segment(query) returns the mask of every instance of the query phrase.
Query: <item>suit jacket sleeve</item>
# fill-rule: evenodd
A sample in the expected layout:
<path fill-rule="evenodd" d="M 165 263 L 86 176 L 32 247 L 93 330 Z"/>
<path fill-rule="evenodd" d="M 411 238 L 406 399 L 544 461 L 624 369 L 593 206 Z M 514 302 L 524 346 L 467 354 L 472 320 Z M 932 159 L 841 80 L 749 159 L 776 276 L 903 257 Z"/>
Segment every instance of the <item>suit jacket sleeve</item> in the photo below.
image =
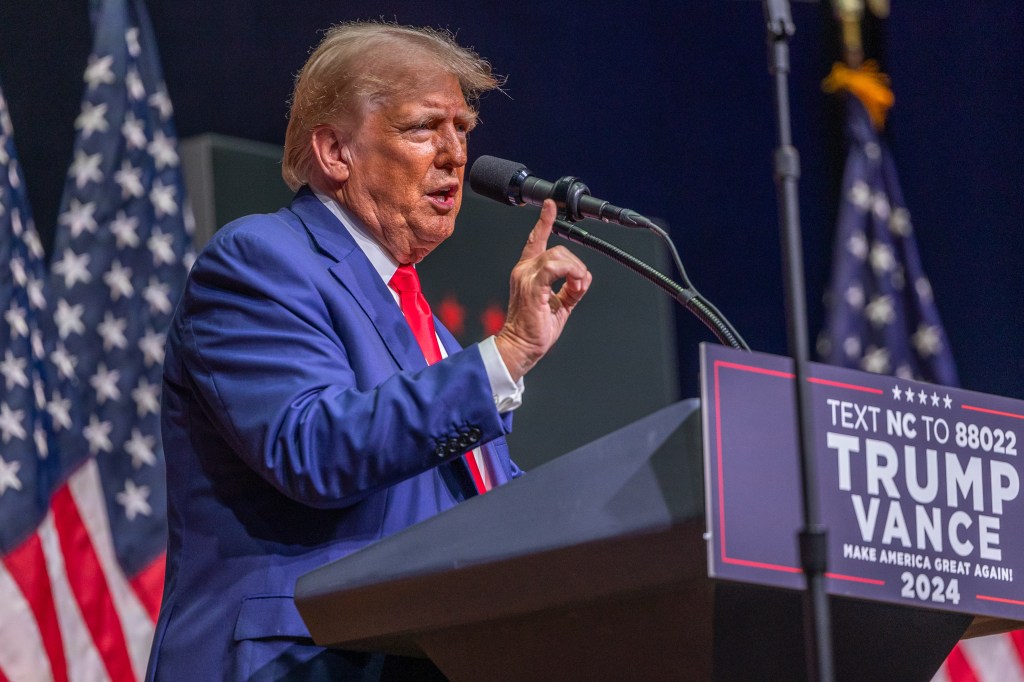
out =
<path fill-rule="evenodd" d="M 370 316 L 346 285 L 330 274 L 326 257 L 273 216 L 261 216 L 223 234 L 196 261 L 176 319 L 178 376 L 190 383 L 205 413 L 237 455 L 285 495 L 313 507 L 349 506 L 368 494 L 457 457 L 468 448 L 504 435 L 510 423 L 496 412 L 479 350 L 472 346 L 432 366 L 402 357 L 381 340 L 387 334 L 413 338 L 391 297 L 377 302 L 385 309 Z M 366 260 L 358 249 L 348 257 Z"/>

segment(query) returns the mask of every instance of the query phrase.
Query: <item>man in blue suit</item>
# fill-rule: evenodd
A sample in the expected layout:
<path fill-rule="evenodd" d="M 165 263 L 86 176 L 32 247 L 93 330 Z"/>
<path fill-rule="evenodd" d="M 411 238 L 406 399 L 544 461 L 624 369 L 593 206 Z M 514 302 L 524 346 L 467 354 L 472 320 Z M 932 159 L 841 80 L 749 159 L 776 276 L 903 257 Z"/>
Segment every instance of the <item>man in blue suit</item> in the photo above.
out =
<path fill-rule="evenodd" d="M 486 485 L 498 485 L 519 475 L 503 441 L 522 390 L 522 377 L 549 350 L 591 282 L 584 264 L 563 247 L 546 248 L 556 207 L 548 201 L 512 274 L 508 319 L 498 335 L 463 350 L 435 319 L 443 359 L 429 365 L 389 283 L 400 268 L 406 272 L 452 233 L 461 200 L 468 134 L 476 122 L 476 96 L 497 86 L 486 62 L 438 32 L 372 23 L 335 26 L 311 56 L 297 80 L 286 139 L 283 177 L 298 193 L 290 206 L 274 214 L 245 217 L 221 229 L 196 261 L 170 330 L 165 361 L 162 428 L 168 472 L 169 543 L 165 592 L 147 678 L 176 680 L 378 679 L 412 677 L 410 663 L 375 655 L 325 650 L 314 645 L 292 602 L 297 576 L 449 508 L 476 492 L 467 462 L 474 464 Z"/>

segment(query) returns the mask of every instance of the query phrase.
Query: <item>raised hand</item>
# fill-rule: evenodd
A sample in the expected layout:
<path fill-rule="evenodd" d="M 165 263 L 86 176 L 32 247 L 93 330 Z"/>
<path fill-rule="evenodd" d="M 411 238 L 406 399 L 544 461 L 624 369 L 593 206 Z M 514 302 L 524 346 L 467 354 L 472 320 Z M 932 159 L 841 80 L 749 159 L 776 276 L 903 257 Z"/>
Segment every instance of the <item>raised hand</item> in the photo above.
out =
<path fill-rule="evenodd" d="M 530 234 L 519 261 L 513 269 L 510 278 L 510 301 L 505 324 L 495 337 L 497 348 L 513 379 L 517 380 L 527 373 L 548 351 L 558 339 L 572 311 L 584 296 L 592 281 L 592 275 L 580 259 L 563 246 L 547 247 L 556 213 L 554 201 L 545 200 L 539 219 Z M 561 287 L 556 292 L 555 285 L 563 280 Z"/>

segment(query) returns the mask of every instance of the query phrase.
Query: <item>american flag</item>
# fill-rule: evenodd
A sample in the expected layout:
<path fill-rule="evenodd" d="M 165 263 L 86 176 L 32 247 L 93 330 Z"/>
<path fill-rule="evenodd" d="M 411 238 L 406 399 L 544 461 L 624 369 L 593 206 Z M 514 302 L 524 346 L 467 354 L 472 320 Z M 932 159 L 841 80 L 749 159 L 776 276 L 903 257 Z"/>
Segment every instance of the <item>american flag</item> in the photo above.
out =
<path fill-rule="evenodd" d="M 819 341 L 819 353 L 832 364 L 948 385 L 957 385 L 957 376 L 951 350 L 932 296 L 932 289 L 922 267 L 909 214 L 899 186 L 893 157 L 858 97 L 848 95 L 846 128 L 849 145 L 836 233 L 833 276 L 828 296 L 829 314 L 826 330 Z M 932 682 L 1024 682 L 1024 631 L 966 640 L 957 645 L 934 677 Z"/>
<path fill-rule="evenodd" d="M 131 680 L 143 677 L 161 596 L 166 536 L 164 470 L 159 434 L 159 397 L 164 334 L 191 260 L 191 218 L 186 204 L 169 99 L 163 83 L 151 28 L 141 0 L 99 0 L 91 3 L 95 42 L 84 74 L 85 89 L 49 272 L 45 272 L 39 240 L 30 219 L 5 107 L 0 110 L 0 161 L 4 177 L 0 187 L 0 230 L 11 273 L 0 284 L 4 340 L 0 413 L 0 680 Z"/>

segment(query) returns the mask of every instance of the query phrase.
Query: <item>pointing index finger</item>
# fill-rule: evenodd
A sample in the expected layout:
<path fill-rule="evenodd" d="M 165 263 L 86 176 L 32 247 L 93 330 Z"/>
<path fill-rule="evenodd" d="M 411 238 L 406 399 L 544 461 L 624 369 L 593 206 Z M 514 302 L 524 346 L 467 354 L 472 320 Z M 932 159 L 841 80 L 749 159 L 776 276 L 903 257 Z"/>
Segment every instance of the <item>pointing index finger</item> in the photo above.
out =
<path fill-rule="evenodd" d="M 543 203 L 539 219 L 532 230 L 522 252 L 522 259 L 537 257 L 547 249 L 547 244 L 552 231 L 553 225 L 557 212 L 555 201 L 547 198 Z"/>

